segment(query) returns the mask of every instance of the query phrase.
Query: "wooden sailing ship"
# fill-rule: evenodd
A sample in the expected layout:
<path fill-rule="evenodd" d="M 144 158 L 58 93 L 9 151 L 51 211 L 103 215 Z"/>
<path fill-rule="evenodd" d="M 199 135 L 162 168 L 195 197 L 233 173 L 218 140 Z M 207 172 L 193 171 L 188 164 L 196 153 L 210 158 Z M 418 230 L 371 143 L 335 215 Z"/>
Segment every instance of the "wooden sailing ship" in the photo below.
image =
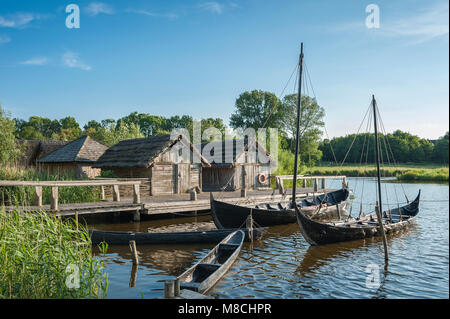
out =
<path fill-rule="evenodd" d="M 385 234 L 402 230 L 408 227 L 414 222 L 415 218 L 419 211 L 420 195 L 420 189 L 416 199 L 403 206 L 383 211 L 382 206 L 380 164 L 380 153 L 378 137 L 377 111 L 375 98 L 373 95 L 372 101 L 375 135 L 375 147 L 377 170 L 377 188 L 378 200 L 376 206 L 375 213 L 369 214 L 363 217 L 349 218 L 345 221 L 333 222 L 323 222 L 315 221 L 308 217 L 306 212 L 299 208 L 295 207 L 298 222 L 301 233 L 309 244 L 314 245 L 321 245 L 345 241 L 349 241 L 377 236 L 382 236 L 387 261 L 387 247 Z"/>
<path fill-rule="evenodd" d="M 312 219 L 323 220 L 328 220 L 338 218 L 344 213 L 346 205 L 346 201 L 349 195 L 349 191 L 346 185 L 341 189 L 316 196 L 304 199 L 297 203 L 296 194 L 298 163 L 299 141 L 300 137 L 299 133 L 301 110 L 301 97 L 303 65 L 303 44 L 302 42 L 299 63 L 299 77 L 298 94 L 297 123 L 295 152 L 294 175 L 291 201 L 261 204 L 236 205 L 214 199 L 212 192 L 210 197 L 211 205 L 211 211 L 214 222 L 217 228 L 239 228 L 244 227 L 248 216 L 252 215 L 253 221 L 258 225 L 264 227 L 297 222 L 295 209 L 300 209 Z"/>

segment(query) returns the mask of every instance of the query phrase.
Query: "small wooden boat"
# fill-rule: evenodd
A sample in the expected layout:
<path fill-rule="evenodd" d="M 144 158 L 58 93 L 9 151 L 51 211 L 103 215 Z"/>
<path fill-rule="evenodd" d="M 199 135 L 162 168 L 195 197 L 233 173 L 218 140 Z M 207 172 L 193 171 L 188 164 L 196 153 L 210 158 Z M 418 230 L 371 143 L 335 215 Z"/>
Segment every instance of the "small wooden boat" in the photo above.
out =
<path fill-rule="evenodd" d="M 237 228 L 245 227 L 245 222 L 251 212 L 256 225 L 264 227 L 292 223 L 297 221 L 295 211 L 292 206 L 292 202 L 288 201 L 275 203 L 240 205 L 236 205 L 214 199 L 211 192 L 211 213 L 215 224 L 218 229 Z M 340 218 L 345 212 L 346 202 L 345 202 L 349 195 L 349 190 L 346 188 L 334 191 L 311 198 L 307 198 L 296 204 L 297 206 L 301 207 L 308 216 L 316 220 L 328 220 Z"/>
<path fill-rule="evenodd" d="M 202 294 L 207 292 L 209 290 L 221 279 L 234 263 L 240 253 L 245 235 L 242 230 L 236 230 L 227 236 L 203 258 L 197 263 L 182 274 L 177 278 L 180 283 L 180 289 L 188 289 Z"/>
<path fill-rule="evenodd" d="M 297 218 L 301 233 L 309 244 L 314 245 L 320 245 L 338 242 L 355 240 L 377 236 L 381 235 L 378 221 L 375 213 L 367 215 L 361 218 L 353 218 L 347 221 L 324 223 L 312 220 L 305 215 L 301 209 L 296 209 Z M 384 211 L 382 220 L 384 228 L 386 234 L 401 230 L 409 226 L 414 220 L 419 211 L 420 191 L 415 200 L 407 205 L 394 209 L 389 212 Z"/>
<path fill-rule="evenodd" d="M 92 244 L 98 244 L 102 242 L 105 242 L 111 245 L 128 245 L 130 240 L 134 240 L 138 245 L 157 244 L 161 245 L 172 244 L 214 243 L 217 243 L 236 230 L 236 229 L 223 229 L 219 230 L 213 230 L 190 232 L 174 232 L 154 233 L 132 232 L 103 231 L 101 230 L 88 230 L 91 237 Z M 263 228 L 253 228 L 253 239 L 260 239 L 267 230 Z M 248 228 L 243 230 L 245 240 L 249 241 L 249 232 Z"/>

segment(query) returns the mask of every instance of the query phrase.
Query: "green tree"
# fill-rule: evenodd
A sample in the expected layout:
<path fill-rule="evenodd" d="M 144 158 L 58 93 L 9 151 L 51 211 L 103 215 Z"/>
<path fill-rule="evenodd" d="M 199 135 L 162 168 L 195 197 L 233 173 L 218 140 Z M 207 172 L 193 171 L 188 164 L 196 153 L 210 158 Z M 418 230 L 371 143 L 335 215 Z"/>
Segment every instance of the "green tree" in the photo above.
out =
<path fill-rule="evenodd" d="M 433 160 L 437 163 L 449 163 L 449 132 L 445 132 L 447 133 L 442 137 L 437 140 L 435 145 L 434 148 L 432 155 Z"/>
<path fill-rule="evenodd" d="M 21 156 L 22 152 L 18 146 L 16 142 L 15 134 L 16 126 L 15 121 L 10 119 L 10 116 L 4 111 L 0 105 L 0 159 L 0 164 L 9 164 L 16 160 Z"/>
<path fill-rule="evenodd" d="M 260 128 L 275 128 L 282 129 L 285 127 L 284 123 L 286 119 L 286 114 L 279 99 L 273 93 L 260 90 L 254 90 L 250 92 L 247 91 L 243 93 L 237 98 L 235 103 L 236 111 L 231 115 L 230 122 L 231 127 L 236 128 L 253 128 L 256 130 Z"/>

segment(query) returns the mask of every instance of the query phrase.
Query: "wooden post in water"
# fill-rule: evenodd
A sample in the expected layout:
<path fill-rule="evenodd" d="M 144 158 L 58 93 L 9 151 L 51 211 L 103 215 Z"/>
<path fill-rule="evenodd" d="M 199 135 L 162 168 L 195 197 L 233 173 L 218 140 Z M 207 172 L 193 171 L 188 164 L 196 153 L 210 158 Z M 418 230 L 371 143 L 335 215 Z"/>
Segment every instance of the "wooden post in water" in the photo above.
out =
<path fill-rule="evenodd" d="M 58 187 L 56 186 L 52 186 L 51 189 L 51 198 L 50 207 L 51 209 L 56 211 L 59 210 L 58 199 Z"/>
<path fill-rule="evenodd" d="M 174 283 L 174 296 L 177 297 L 180 295 L 180 282 L 179 278 L 177 278 L 173 281 Z"/>
<path fill-rule="evenodd" d="M 248 233 L 250 241 L 251 242 L 253 242 L 253 224 L 252 207 L 250 210 L 250 213 L 246 221 L 246 226 Z"/>
<path fill-rule="evenodd" d="M 136 244 L 134 240 L 131 240 L 129 243 L 129 244 L 133 259 L 133 264 L 137 265 L 139 264 L 137 251 L 136 246 Z"/>
<path fill-rule="evenodd" d="M 324 190 L 326 187 L 326 180 L 327 179 L 323 178 L 321 180 L 321 188 Z"/>
<path fill-rule="evenodd" d="M 165 281 L 164 290 L 164 297 L 167 298 L 173 298 L 174 296 L 174 281 L 172 280 L 167 280 Z"/>
<path fill-rule="evenodd" d="M 315 178 L 314 181 L 314 192 L 317 192 L 318 190 L 318 178 Z"/>
<path fill-rule="evenodd" d="M 36 198 L 35 205 L 39 207 L 42 207 L 42 186 L 36 186 L 35 189 Z"/>
<path fill-rule="evenodd" d="M 133 264 L 130 277 L 129 286 L 130 287 L 135 287 L 137 276 L 137 265 L 135 264 Z"/>

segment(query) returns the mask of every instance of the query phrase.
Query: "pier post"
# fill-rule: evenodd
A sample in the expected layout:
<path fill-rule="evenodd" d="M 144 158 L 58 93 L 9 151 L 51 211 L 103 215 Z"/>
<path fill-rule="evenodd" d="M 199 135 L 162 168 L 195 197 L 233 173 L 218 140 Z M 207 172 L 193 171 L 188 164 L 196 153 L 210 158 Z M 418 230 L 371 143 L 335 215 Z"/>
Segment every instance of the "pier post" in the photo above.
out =
<path fill-rule="evenodd" d="M 120 202 L 120 195 L 119 186 L 117 185 L 113 185 L 113 201 Z"/>
<path fill-rule="evenodd" d="M 101 200 L 105 200 L 106 199 L 105 192 L 105 186 L 102 185 L 101 188 Z"/>
<path fill-rule="evenodd" d="M 35 205 L 39 207 L 42 207 L 42 186 L 36 186 L 35 188 L 35 192 L 36 196 Z"/>
<path fill-rule="evenodd" d="M 58 199 L 58 188 L 57 186 L 53 186 L 51 189 L 51 200 L 50 207 L 51 209 L 56 211 L 59 210 Z"/>
<path fill-rule="evenodd" d="M 346 188 L 347 186 L 346 176 L 343 177 L 342 188 Z"/>
<path fill-rule="evenodd" d="M 136 222 L 140 222 L 140 211 L 138 208 L 137 210 L 133 212 L 133 221 Z"/>
<path fill-rule="evenodd" d="M 137 204 L 141 202 L 140 195 L 140 188 L 139 184 L 133 184 L 133 203 Z"/>
<path fill-rule="evenodd" d="M 326 179 L 324 178 L 322 178 L 321 183 L 321 188 L 324 189 L 326 188 Z"/>
<path fill-rule="evenodd" d="M 197 193 L 195 189 L 193 188 L 191 188 L 190 193 L 190 200 L 192 201 L 196 201 L 197 199 Z"/>
<path fill-rule="evenodd" d="M 306 188 L 307 186 L 307 182 L 305 178 L 303 178 L 302 181 L 302 188 Z"/>
<path fill-rule="evenodd" d="M 318 178 L 315 178 L 314 180 L 314 184 L 313 188 L 314 192 L 317 192 L 318 191 L 318 187 L 319 181 L 318 183 Z"/>

